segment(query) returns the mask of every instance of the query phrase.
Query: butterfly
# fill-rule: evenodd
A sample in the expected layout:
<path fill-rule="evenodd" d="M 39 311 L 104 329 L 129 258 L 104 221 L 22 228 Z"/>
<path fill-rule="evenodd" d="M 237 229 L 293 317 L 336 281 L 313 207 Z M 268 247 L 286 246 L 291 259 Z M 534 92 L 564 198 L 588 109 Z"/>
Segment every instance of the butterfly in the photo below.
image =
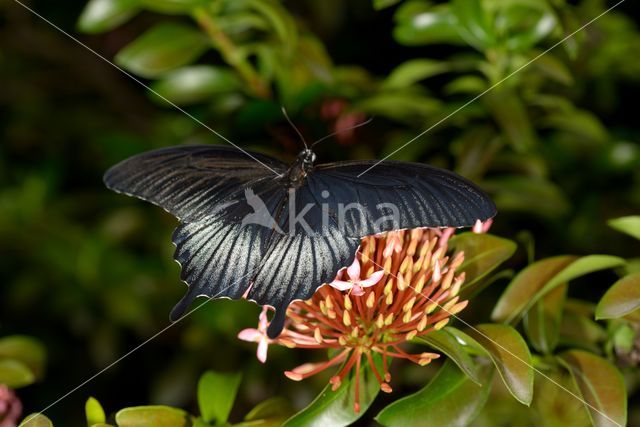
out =
<path fill-rule="evenodd" d="M 197 296 L 238 299 L 244 297 L 259 304 L 272 306 L 275 311 L 267 332 L 270 338 L 278 337 L 284 326 L 286 309 L 292 301 L 309 299 L 320 285 L 333 281 L 340 269 L 352 264 L 362 237 L 400 229 L 423 227 L 469 227 L 492 218 L 496 213 L 495 206 L 488 196 L 474 184 L 452 172 L 424 164 L 392 161 L 349 161 L 315 165 L 316 155 L 306 147 L 290 165 L 263 154 L 241 151 L 233 147 L 209 145 L 184 145 L 146 152 L 127 159 L 109 169 L 104 176 L 105 185 L 114 191 L 139 198 L 160 206 L 179 219 L 179 224 L 171 238 L 176 247 L 174 257 L 181 266 L 181 278 L 188 286 L 187 292 L 171 312 L 171 320 L 178 320 Z"/>

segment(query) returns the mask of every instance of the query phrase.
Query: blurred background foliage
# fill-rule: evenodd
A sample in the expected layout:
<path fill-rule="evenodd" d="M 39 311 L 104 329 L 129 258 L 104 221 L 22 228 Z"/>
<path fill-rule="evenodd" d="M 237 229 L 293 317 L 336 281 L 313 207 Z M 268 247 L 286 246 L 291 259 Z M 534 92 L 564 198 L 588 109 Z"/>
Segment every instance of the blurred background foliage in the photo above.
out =
<path fill-rule="evenodd" d="M 168 325 L 167 313 L 183 291 L 169 238 L 177 221 L 159 209 L 105 190 L 100 176 L 112 164 L 141 151 L 183 143 L 224 143 L 201 123 L 243 146 L 291 160 L 302 146 L 279 112 L 283 105 L 310 141 L 374 116 L 373 123 L 316 146 L 321 161 L 383 157 L 394 152 L 393 159 L 425 162 L 457 171 L 489 191 L 500 211 L 492 232 L 519 243 L 501 279 L 476 298 L 462 316 L 471 322 L 487 321 L 507 279 L 532 262 L 560 254 L 611 254 L 628 260 L 621 268 L 594 273 L 569 290 L 573 318 L 593 317 L 594 304 L 617 278 L 640 270 L 638 242 L 606 225 L 608 220 L 640 211 L 640 152 L 636 100 L 640 94 L 640 36 L 634 18 L 637 6 L 628 1 L 541 57 L 542 53 L 614 4 L 599 0 L 453 0 L 448 2 L 415 0 L 294 1 L 256 0 L 71 0 L 61 4 L 33 0 L 26 4 L 150 87 L 149 91 L 92 54 L 11 0 L 0 3 L 0 76 L 4 84 L 0 96 L 0 336 L 26 334 L 37 337 L 47 350 L 49 368 L 42 383 L 19 390 L 26 407 L 35 412 Z M 83 404 L 91 394 L 108 407 L 119 408 L 151 402 L 195 409 L 197 379 L 204 370 L 243 371 L 245 377 L 231 416 L 240 419 L 257 403 L 273 395 L 286 396 L 297 409 L 309 402 L 326 383 L 326 377 L 293 384 L 280 373 L 303 362 L 304 354 L 273 348 L 266 367 L 256 362 L 253 347 L 237 342 L 237 331 L 255 324 L 258 308 L 247 302 L 216 301 L 176 325 L 47 412 L 61 425 L 84 424 Z M 627 344 L 637 335 L 637 319 L 622 328 L 593 322 L 597 352 L 616 361 L 615 338 Z M 392 397 L 381 395 L 373 405 L 378 408 L 423 385 L 434 371 L 407 366 Z M 510 404 L 494 404 L 488 411 L 523 415 Z M 554 351 L 529 334 L 528 338 L 538 352 Z M 423 137 L 404 145 L 429 128 Z M 495 420 L 488 412 L 479 419 Z M 614 338 L 606 340 L 608 326 Z"/>

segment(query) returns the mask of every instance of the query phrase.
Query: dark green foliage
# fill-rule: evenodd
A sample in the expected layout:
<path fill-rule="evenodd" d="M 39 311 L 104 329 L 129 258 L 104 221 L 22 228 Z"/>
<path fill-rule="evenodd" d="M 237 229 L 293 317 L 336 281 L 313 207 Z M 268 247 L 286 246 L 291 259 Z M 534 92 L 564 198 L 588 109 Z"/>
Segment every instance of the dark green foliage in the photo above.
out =
<path fill-rule="evenodd" d="M 629 1 L 558 45 L 564 38 L 613 4 L 598 0 L 452 0 L 296 1 L 254 0 L 76 0 L 61 7 L 55 2 L 31 1 L 30 6 L 150 87 L 148 92 L 12 1 L 0 6 L 0 77 L 3 82 L 0 133 L 0 382 L 17 389 L 28 413 L 40 410 L 168 325 L 167 312 L 184 290 L 168 243 L 176 221 L 164 213 L 105 190 L 100 179 L 107 167 L 137 152 L 182 143 L 225 143 L 176 108 L 171 102 L 239 145 L 290 159 L 302 146 L 279 112 L 284 105 L 309 141 L 375 116 L 373 123 L 320 144 L 317 151 L 323 161 L 380 158 L 426 162 L 456 170 L 490 192 L 500 211 L 490 235 L 459 234 L 450 245 L 466 252 L 464 297 L 472 300 L 459 321 L 413 344 L 444 355 L 429 368 L 398 362 L 390 394 L 380 393 L 369 369 L 362 372 L 362 413 L 354 414 L 350 380 L 334 393 L 325 378 L 293 384 L 281 372 L 307 361 L 301 352 L 271 347 L 267 366 L 256 362 L 253 348 L 235 339 L 241 328 L 255 326 L 258 309 L 248 302 L 212 301 L 46 412 L 56 425 L 123 426 L 245 426 L 307 425 L 314 420 L 328 420 L 333 426 L 375 420 L 384 425 L 577 425 L 639 424 L 640 344 L 639 246 L 640 230 L 640 155 L 637 113 L 640 38 Z M 53 425 L 43 416 L 27 417 L 29 427 Z"/>

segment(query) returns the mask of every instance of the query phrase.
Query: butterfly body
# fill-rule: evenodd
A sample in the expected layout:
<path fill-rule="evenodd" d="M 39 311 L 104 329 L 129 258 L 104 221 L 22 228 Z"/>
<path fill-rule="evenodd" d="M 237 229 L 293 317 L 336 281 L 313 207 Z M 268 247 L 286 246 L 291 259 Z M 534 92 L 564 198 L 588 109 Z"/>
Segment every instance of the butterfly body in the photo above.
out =
<path fill-rule="evenodd" d="M 158 204 L 179 219 L 180 223 L 173 236 L 176 251 L 174 257 L 182 267 L 181 278 L 190 288 L 172 312 L 172 319 L 177 319 L 197 296 L 239 298 L 243 297 L 276 308 L 268 332 L 271 337 L 277 336 L 283 328 L 286 308 L 293 300 L 310 298 L 319 286 L 332 280 L 340 269 L 351 264 L 362 237 L 395 229 L 425 227 L 470 227 L 478 220 L 484 221 L 496 215 L 495 207 L 488 197 L 472 183 L 448 171 L 421 164 L 401 162 L 384 162 L 365 174 L 374 161 L 343 162 L 315 165 L 316 155 L 310 150 L 304 149 L 290 166 L 259 153 L 245 153 L 229 147 L 195 145 L 173 147 L 147 152 L 123 161 L 106 172 L 104 180 L 108 188 Z"/>

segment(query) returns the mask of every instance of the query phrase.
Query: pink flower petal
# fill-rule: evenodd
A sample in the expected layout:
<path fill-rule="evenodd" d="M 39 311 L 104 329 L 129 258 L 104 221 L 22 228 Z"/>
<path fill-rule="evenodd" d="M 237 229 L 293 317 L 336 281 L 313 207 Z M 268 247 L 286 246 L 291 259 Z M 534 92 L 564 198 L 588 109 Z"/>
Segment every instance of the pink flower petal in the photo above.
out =
<path fill-rule="evenodd" d="M 354 281 L 356 281 L 360 279 L 360 274 L 361 270 L 359 260 L 356 258 L 354 258 L 354 261 L 351 266 L 347 268 L 347 272 L 350 279 Z"/>
<path fill-rule="evenodd" d="M 332 286 L 332 287 L 341 291 L 345 291 L 350 289 L 353 287 L 353 283 L 340 280 L 335 280 L 328 285 Z"/>
<path fill-rule="evenodd" d="M 358 284 L 354 284 L 352 289 L 351 291 L 351 295 L 356 296 L 362 296 L 364 293 L 364 291 L 362 287 Z"/>
<path fill-rule="evenodd" d="M 244 341 L 251 342 L 258 342 L 261 338 L 263 335 L 261 332 L 256 329 L 250 328 L 242 330 L 238 333 L 237 338 Z"/>
<path fill-rule="evenodd" d="M 483 228 L 483 224 L 481 220 L 479 219 L 477 219 L 472 229 L 473 233 L 479 234 L 482 233 Z"/>
<path fill-rule="evenodd" d="M 376 284 L 381 280 L 385 273 L 383 269 L 379 271 L 375 272 L 368 278 L 357 282 L 359 286 L 364 287 L 368 287 L 372 286 Z"/>
<path fill-rule="evenodd" d="M 257 356 L 258 360 L 262 363 L 265 363 L 267 358 L 268 344 L 267 340 L 268 339 L 264 338 L 259 341 L 259 342 L 257 350 Z"/>

